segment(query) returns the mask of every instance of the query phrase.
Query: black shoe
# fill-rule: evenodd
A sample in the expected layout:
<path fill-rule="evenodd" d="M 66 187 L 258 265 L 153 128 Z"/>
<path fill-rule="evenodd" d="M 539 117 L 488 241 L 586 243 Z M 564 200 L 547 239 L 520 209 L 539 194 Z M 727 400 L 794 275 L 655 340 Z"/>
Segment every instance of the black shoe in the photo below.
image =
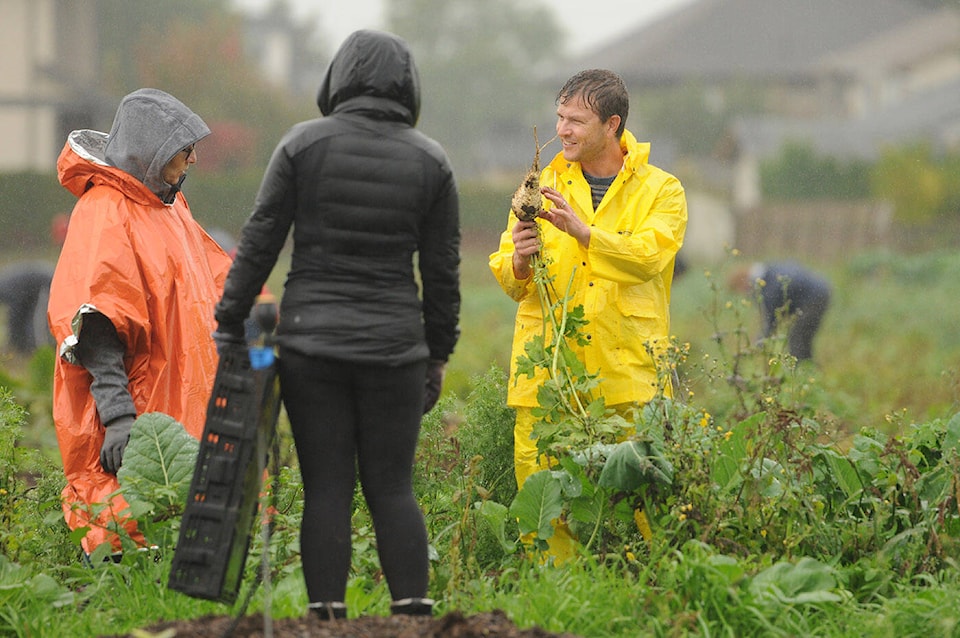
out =
<path fill-rule="evenodd" d="M 308 605 L 309 611 L 316 615 L 317 618 L 324 621 L 338 619 L 345 619 L 347 616 L 347 609 L 345 603 L 341 602 L 313 602 Z"/>
<path fill-rule="evenodd" d="M 403 615 L 424 616 L 428 616 L 432 615 L 432 609 L 435 601 L 428 598 L 405 598 L 391 603 L 391 613 L 395 615 L 401 614 Z"/>

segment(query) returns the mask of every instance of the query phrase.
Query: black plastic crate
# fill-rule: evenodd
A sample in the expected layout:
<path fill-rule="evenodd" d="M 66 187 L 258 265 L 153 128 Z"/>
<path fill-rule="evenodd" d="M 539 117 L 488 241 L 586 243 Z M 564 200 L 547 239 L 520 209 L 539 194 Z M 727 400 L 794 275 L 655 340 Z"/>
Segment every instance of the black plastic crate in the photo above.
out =
<path fill-rule="evenodd" d="M 247 348 L 239 346 L 223 348 L 207 412 L 207 416 L 167 587 L 195 597 L 231 603 L 237 598 L 258 505 L 266 459 L 275 431 L 280 402 L 275 362 L 257 370 L 251 366 Z"/>

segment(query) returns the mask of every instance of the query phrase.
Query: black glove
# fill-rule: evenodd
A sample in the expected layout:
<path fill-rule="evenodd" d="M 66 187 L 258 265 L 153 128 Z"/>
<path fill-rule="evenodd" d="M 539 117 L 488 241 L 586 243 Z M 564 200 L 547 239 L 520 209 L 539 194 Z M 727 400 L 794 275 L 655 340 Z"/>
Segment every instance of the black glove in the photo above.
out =
<path fill-rule="evenodd" d="M 426 373 L 426 380 L 424 410 L 424 414 L 428 413 L 436 404 L 440 396 L 443 382 L 446 362 L 432 359 L 428 361 Z"/>
<path fill-rule="evenodd" d="M 125 449 L 127 445 L 134 420 L 134 416 L 126 415 L 112 420 L 106 427 L 104 439 L 100 453 L 100 459 L 101 465 L 106 472 L 116 474 L 121 465 Z"/>
<path fill-rule="evenodd" d="M 215 342 L 218 354 L 222 354 L 223 347 L 242 345 L 246 345 L 244 325 L 240 324 L 218 324 L 217 330 L 211 335 Z"/>

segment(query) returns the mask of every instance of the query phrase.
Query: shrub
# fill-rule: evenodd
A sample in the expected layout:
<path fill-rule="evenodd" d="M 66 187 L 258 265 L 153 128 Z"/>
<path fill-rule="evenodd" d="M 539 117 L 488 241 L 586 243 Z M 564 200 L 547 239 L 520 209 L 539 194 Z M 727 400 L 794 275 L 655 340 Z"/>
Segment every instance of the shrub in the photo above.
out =
<path fill-rule="evenodd" d="M 32 560 L 52 568 L 75 562 L 79 554 L 68 538 L 68 530 L 64 521 L 60 505 L 60 495 L 65 483 L 61 470 L 35 448 L 24 446 L 22 439 L 26 415 L 25 409 L 16 403 L 7 388 L 0 388 L 0 505 L 0 552 L 13 561 Z"/>
<path fill-rule="evenodd" d="M 767 198 L 783 200 L 832 199 L 848 200 L 864 198 L 870 196 L 870 163 L 860 160 L 841 161 L 831 156 L 820 156 L 808 145 L 792 142 L 784 145 L 779 156 L 774 159 L 761 163 L 760 171 L 762 191 Z"/>

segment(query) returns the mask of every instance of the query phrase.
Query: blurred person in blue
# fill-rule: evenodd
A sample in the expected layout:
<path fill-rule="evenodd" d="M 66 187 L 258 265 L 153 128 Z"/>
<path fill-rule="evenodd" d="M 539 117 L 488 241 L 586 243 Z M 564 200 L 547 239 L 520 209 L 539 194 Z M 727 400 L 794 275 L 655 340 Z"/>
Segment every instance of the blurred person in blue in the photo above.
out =
<path fill-rule="evenodd" d="M 251 214 L 241 230 L 236 256 L 216 311 L 218 343 L 242 343 L 244 321 L 292 231 L 292 257 L 282 296 L 276 337 L 281 394 L 294 437 L 303 482 L 304 504 L 301 532 L 301 557 L 310 611 L 322 619 L 346 618 L 345 594 L 351 559 L 353 496 L 358 476 L 374 525 L 380 562 L 392 597 L 392 614 L 431 615 L 427 529 L 411 484 L 422 415 L 434 407 L 441 392 L 445 366 L 459 338 L 459 201 L 452 168 L 442 147 L 415 128 L 420 112 L 419 74 L 407 42 L 392 34 L 360 29 L 345 40 L 326 69 L 317 101 L 323 117 L 296 124 L 279 142 L 268 165 Z"/>
<path fill-rule="evenodd" d="M 54 270 L 54 264 L 44 261 L 32 260 L 12 263 L 0 271 L 0 305 L 6 306 L 6 335 L 10 352 L 20 355 L 30 355 L 40 346 L 53 344 L 46 320 L 46 309 L 50 285 Z"/>
<path fill-rule="evenodd" d="M 729 279 L 730 288 L 742 294 L 755 294 L 758 301 L 761 315 L 761 337 L 765 339 L 774 335 L 780 326 L 787 325 L 787 351 L 799 361 L 810 361 L 813 357 L 813 343 L 831 300 L 831 286 L 825 278 L 794 261 L 758 262 L 736 269 Z"/>

